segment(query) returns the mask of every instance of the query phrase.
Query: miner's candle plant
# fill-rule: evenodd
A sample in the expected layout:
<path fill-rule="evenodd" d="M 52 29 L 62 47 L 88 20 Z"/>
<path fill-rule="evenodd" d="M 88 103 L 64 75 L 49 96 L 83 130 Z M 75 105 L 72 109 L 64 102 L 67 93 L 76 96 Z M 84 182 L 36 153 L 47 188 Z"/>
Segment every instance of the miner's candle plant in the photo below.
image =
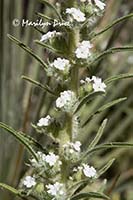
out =
<path fill-rule="evenodd" d="M 98 182 L 99 178 L 114 162 L 114 158 L 110 160 L 103 166 L 93 166 L 90 155 L 103 149 L 109 148 L 132 147 L 133 143 L 125 143 L 117 142 L 98 144 L 107 122 L 107 118 L 103 121 L 96 135 L 92 141 L 88 141 L 88 149 L 84 150 L 82 142 L 78 140 L 78 136 L 82 133 L 82 128 L 97 114 L 114 105 L 126 100 L 126 97 L 120 98 L 103 105 L 85 121 L 81 120 L 81 111 L 84 106 L 98 96 L 103 97 L 107 95 L 108 89 L 108 85 L 115 81 L 120 79 L 133 77 L 133 74 L 123 74 L 109 78 L 105 80 L 91 73 L 93 67 L 93 63 L 102 58 L 108 54 L 126 50 L 133 50 L 132 46 L 112 48 L 104 52 L 97 52 L 94 48 L 95 43 L 94 38 L 111 28 L 117 23 L 126 19 L 126 16 L 116 21 L 97 34 L 95 31 L 89 31 L 88 26 L 94 27 L 99 18 L 103 13 L 107 3 L 99 0 L 83 0 L 67 1 L 58 4 L 57 7 L 45 0 L 40 1 L 50 8 L 53 15 L 62 23 L 66 21 L 70 22 L 71 26 L 67 26 L 53 27 L 53 30 L 43 34 L 35 43 L 53 53 L 55 59 L 49 59 L 46 63 L 28 47 L 13 36 L 8 35 L 9 38 L 33 57 L 40 63 L 45 73 L 50 78 L 49 85 L 44 85 L 28 77 L 24 76 L 22 78 L 41 88 L 50 94 L 53 101 L 51 111 L 48 115 L 41 118 L 32 126 L 36 132 L 51 140 L 51 144 L 44 146 L 40 144 L 33 138 L 21 132 L 16 131 L 12 128 L 1 122 L 0 127 L 6 130 L 22 143 L 31 155 L 28 164 L 30 170 L 24 176 L 20 181 L 19 187 L 16 189 L 2 183 L 0 183 L 0 186 L 12 192 L 23 199 L 52 200 L 58 200 L 99 199 L 111 199 L 104 193 L 105 185 L 103 188 L 103 183 Z M 89 69 L 89 75 L 85 76 L 80 75 L 82 70 Z M 54 20 L 42 14 L 37 14 L 45 19 Z M 97 188 L 93 187 L 94 183 L 99 183 Z M 127 18 L 132 17 L 133 13 L 127 16 Z"/>

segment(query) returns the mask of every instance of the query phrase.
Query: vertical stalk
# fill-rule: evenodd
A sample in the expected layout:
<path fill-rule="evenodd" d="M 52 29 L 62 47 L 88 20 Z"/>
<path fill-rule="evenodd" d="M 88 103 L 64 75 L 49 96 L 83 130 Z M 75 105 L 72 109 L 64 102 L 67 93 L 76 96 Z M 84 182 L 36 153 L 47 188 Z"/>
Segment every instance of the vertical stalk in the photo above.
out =
<path fill-rule="evenodd" d="M 71 89 L 76 95 L 78 98 L 78 90 L 79 74 L 79 69 L 78 65 L 73 64 L 71 72 L 71 86 L 70 84 Z M 71 59 L 73 59 L 73 56 L 76 48 L 79 42 L 79 29 L 76 29 L 72 31 L 70 35 L 70 47 Z M 68 124 L 69 122 L 69 133 L 68 133 L 70 136 L 71 142 L 73 137 L 72 134 L 73 118 L 73 114 L 71 114 L 67 117 L 69 117 Z"/>

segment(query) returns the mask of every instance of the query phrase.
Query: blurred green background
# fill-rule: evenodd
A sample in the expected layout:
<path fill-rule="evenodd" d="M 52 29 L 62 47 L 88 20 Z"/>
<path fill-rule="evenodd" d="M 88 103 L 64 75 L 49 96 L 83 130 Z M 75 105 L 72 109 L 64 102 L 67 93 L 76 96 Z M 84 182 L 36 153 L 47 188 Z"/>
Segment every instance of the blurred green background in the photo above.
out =
<path fill-rule="evenodd" d="M 13 19 L 28 19 L 33 21 L 38 19 L 36 12 L 44 12 L 45 14 L 52 15 L 49 9 L 41 4 L 36 0 L 1 0 L 0 3 L 0 87 L 0 121 L 4 122 L 18 130 L 21 130 L 37 137 L 31 127 L 30 123 L 36 123 L 40 116 L 45 115 L 50 111 L 52 102 L 48 95 L 39 89 L 26 82 L 21 79 L 21 75 L 27 75 L 32 78 L 45 84 L 48 80 L 47 79 L 46 74 L 42 73 L 40 66 L 35 60 L 30 58 L 26 53 L 14 44 L 6 37 L 8 33 L 14 36 L 29 46 L 39 55 L 46 60 L 49 55 L 36 45 L 32 41 L 40 38 L 41 34 L 32 27 L 13 26 Z M 98 115 L 87 126 L 80 137 L 85 146 L 95 134 L 101 122 L 104 118 L 108 118 L 109 121 L 102 139 L 103 142 L 110 141 L 128 141 L 133 139 L 133 83 L 132 78 L 120 81 L 114 83 L 116 84 L 110 86 L 107 97 L 104 99 L 98 98 L 87 106 L 82 112 L 85 118 L 94 110 L 104 102 L 104 103 L 114 99 L 127 96 L 128 97 L 127 101 L 117 105 L 114 107 Z M 101 154 L 97 154 L 92 160 L 97 165 L 101 164 L 111 158 L 116 156 L 117 160 L 108 172 L 102 177 L 108 179 L 108 193 L 112 193 L 112 200 L 133 200 L 133 149 L 118 149 L 104 152 Z M 27 158 L 27 156 L 22 147 L 22 146 L 17 143 L 12 136 L 7 135 L 3 130 L 0 130 L 0 182 L 4 182 L 16 187 L 19 179 L 27 169 L 24 163 Z M 119 53 L 108 56 L 95 65 L 93 73 L 99 75 L 104 79 L 110 76 L 122 73 L 133 73 L 133 52 L 126 52 L 124 53 Z M 133 18 L 124 21 L 109 31 L 105 33 L 96 40 L 96 49 L 103 50 L 116 46 L 129 45 L 133 44 Z M 104 27 L 110 22 L 117 18 L 133 12 L 133 1 L 129 0 L 108 0 L 105 14 L 99 21 L 97 25 L 97 31 Z M 0 200 L 14 200 L 13 196 L 7 192 L 0 190 Z M 50 2 L 56 3 L 57 1 L 51 0 Z M 116 184 L 115 183 L 118 176 L 119 178 Z M 89 74 L 86 71 L 82 73 Z M 42 31 L 47 31 L 47 28 Z"/>

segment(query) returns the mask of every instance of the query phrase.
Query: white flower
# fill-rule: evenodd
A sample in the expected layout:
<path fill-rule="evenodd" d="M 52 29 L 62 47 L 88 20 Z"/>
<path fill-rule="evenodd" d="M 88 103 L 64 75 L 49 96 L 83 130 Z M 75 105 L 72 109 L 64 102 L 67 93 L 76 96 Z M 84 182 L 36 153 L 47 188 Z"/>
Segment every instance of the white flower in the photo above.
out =
<path fill-rule="evenodd" d="M 30 188 L 36 185 L 36 183 L 35 178 L 34 178 L 30 176 L 26 176 L 23 182 L 23 186 L 24 185 L 28 188 Z"/>
<path fill-rule="evenodd" d="M 85 176 L 91 178 L 96 177 L 96 169 L 93 167 L 86 164 L 83 164 L 83 172 Z"/>
<path fill-rule="evenodd" d="M 65 159 L 71 161 L 71 162 L 75 162 L 80 158 L 81 144 L 79 141 L 74 142 L 76 143 L 70 142 L 68 142 L 63 145 L 63 155 Z"/>
<path fill-rule="evenodd" d="M 92 78 L 86 77 L 85 80 L 80 80 L 80 83 L 83 84 L 87 84 L 91 83 L 92 80 L 90 79 Z"/>
<path fill-rule="evenodd" d="M 80 152 L 81 148 L 80 150 L 81 142 L 80 141 L 76 141 L 76 142 L 72 144 L 72 145 L 75 151 L 76 150 L 78 152 Z"/>
<path fill-rule="evenodd" d="M 56 183 L 52 185 L 53 184 L 46 185 L 47 190 L 48 188 L 47 192 L 51 195 L 56 197 L 57 198 L 63 196 L 61 195 L 65 195 L 65 191 L 64 186 L 62 183 L 56 182 Z"/>
<path fill-rule="evenodd" d="M 59 108 L 65 108 L 63 109 L 67 112 L 70 112 L 76 101 L 76 97 L 74 92 L 70 90 L 68 90 L 60 93 L 60 97 L 57 98 L 56 103 L 56 107 Z"/>
<path fill-rule="evenodd" d="M 55 60 L 54 61 L 51 65 L 55 67 L 56 69 L 64 71 L 65 69 L 65 71 L 69 71 L 70 65 L 70 64 L 69 60 L 62 58 L 64 59 L 60 58 L 58 58 Z"/>
<path fill-rule="evenodd" d="M 36 168 L 42 172 L 40 173 L 44 173 L 46 171 L 50 170 L 52 166 L 53 173 L 58 172 L 60 171 L 60 167 L 62 163 L 59 159 L 59 156 L 54 154 L 54 153 L 51 152 L 48 154 L 47 155 L 41 152 L 37 152 L 37 155 L 36 153 L 38 160 L 37 162 L 34 158 L 30 160 L 33 167 Z"/>
<path fill-rule="evenodd" d="M 76 143 L 68 142 L 62 146 L 65 148 L 69 148 L 69 150 L 74 150 L 70 152 L 74 153 L 73 152 L 75 151 L 80 152 L 81 148 L 80 150 L 81 144 L 81 142 L 79 141 L 74 142 Z"/>
<path fill-rule="evenodd" d="M 105 4 L 99 0 L 94 0 L 94 1 L 96 5 L 100 10 L 104 10 L 104 7 L 107 5 Z"/>
<path fill-rule="evenodd" d="M 48 114 L 45 118 L 41 118 L 37 124 L 37 126 L 41 127 L 44 126 L 49 126 L 51 122 L 51 118 Z"/>
<path fill-rule="evenodd" d="M 81 41 L 83 42 L 79 43 L 78 47 L 75 52 L 77 58 L 87 59 L 91 54 L 90 49 L 94 46 L 88 41 Z"/>
<path fill-rule="evenodd" d="M 71 8 L 67 8 L 66 11 L 66 13 L 72 15 L 72 16 L 76 21 L 80 22 L 84 22 L 86 19 L 86 18 L 84 13 L 79 10 L 81 9 Z"/>
<path fill-rule="evenodd" d="M 59 161 L 59 164 L 61 164 L 61 160 L 60 162 L 59 160 L 59 156 L 55 155 L 54 153 L 50 152 L 47 156 L 46 154 L 45 161 L 51 166 L 53 166 Z"/>
<path fill-rule="evenodd" d="M 99 9 L 102 10 L 103 10 L 106 5 L 106 4 L 102 2 L 99 0 L 94 0 L 94 2 Z M 88 0 L 89 5 L 90 4 L 92 4 L 92 0 Z M 87 0 L 79 0 L 82 2 L 86 2 Z"/>
<path fill-rule="evenodd" d="M 76 143 L 71 142 L 67 142 L 67 143 L 63 145 L 64 150 L 63 148 L 63 154 L 66 160 L 68 160 L 72 162 L 75 162 L 79 159 L 80 155 L 81 148 L 79 147 L 81 147 L 81 143 L 78 141 L 74 142 Z"/>
<path fill-rule="evenodd" d="M 93 83 L 93 88 L 95 92 L 100 91 L 106 92 L 105 91 L 106 86 L 104 82 L 102 82 L 102 79 L 97 77 L 93 76 L 91 80 L 95 83 Z"/>
<path fill-rule="evenodd" d="M 86 77 L 85 80 L 88 84 L 89 83 L 91 82 L 91 79 L 88 77 Z"/>
<path fill-rule="evenodd" d="M 58 36 L 62 34 L 59 32 L 54 31 L 50 31 L 45 34 L 43 35 L 42 36 L 40 40 L 42 42 L 50 39 L 56 36 Z"/>

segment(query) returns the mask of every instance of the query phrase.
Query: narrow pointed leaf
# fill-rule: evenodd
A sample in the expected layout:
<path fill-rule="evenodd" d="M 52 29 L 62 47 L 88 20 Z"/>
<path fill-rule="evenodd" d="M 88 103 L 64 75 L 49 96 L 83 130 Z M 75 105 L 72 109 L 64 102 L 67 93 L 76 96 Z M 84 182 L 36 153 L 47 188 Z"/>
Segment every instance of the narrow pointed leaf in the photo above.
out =
<path fill-rule="evenodd" d="M 114 157 L 113 159 L 112 159 L 98 171 L 98 177 L 105 173 L 112 165 L 114 163 L 115 159 Z"/>
<path fill-rule="evenodd" d="M 18 190 L 6 184 L 2 183 L 0 183 L 0 188 L 6 189 L 7 190 L 18 196 L 21 195 L 21 192 Z"/>
<path fill-rule="evenodd" d="M 114 76 L 113 76 L 109 78 L 104 81 L 106 83 L 104 84 L 109 84 L 115 81 L 127 78 L 133 78 L 133 74 L 127 74 L 129 73 L 125 74 L 122 74 Z"/>
<path fill-rule="evenodd" d="M 69 199 L 72 200 L 76 200 L 86 198 L 95 198 L 104 199 L 108 199 L 106 200 L 111 199 L 109 197 L 103 194 L 95 192 L 90 192 L 86 193 L 82 193 L 75 195 L 71 198 Z"/>
<path fill-rule="evenodd" d="M 46 19 L 50 21 L 54 21 L 55 20 L 41 13 L 37 12 L 36 11 L 36 15 L 42 18 Z M 49 23 L 49 25 L 50 25 L 50 24 Z"/>
<path fill-rule="evenodd" d="M 27 142 L 28 143 L 31 145 L 44 152 L 47 154 L 48 154 L 47 148 L 46 150 L 40 143 L 37 143 L 39 142 L 32 137 L 28 135 L 23 133 L 24 132 L 17 132 L 21 134 L 22 137 L 23 135 L 23 137 Z"/>
<path fill-rule="evenodd" d="M 105 119 L 102 123 L 100 127 L 96 136 L 89 146 L 89 149 L 94 147 L 99 141 L 102 135 L 107 123 L 107 119 Z"/>
<path fill-rule="evenodd" d="M 97 96 L 104 94 L 104 92 L 100 91 L 96 92 L 93 92 L 89 94 L 83 98 L 82 98 L 74 112 L 74 113 L 78 112 L 81 107 L 88 102 Z"/>
<path fill-rule="evenodd" d="M 45 4 L 54 10 L 60 21 L 62 21 L 62 18 L 60 14 L 54 5 L 48 1 L 44 0 L 38 0 L 42 3 Z"/>
<path fill-rule="evenodd" d="M 97 33 L 92 33 L 93 37 L 94 38 L 100 35 L 105 32 L 119 23 L 123 21 L 133 17 L 133 13 L 131 13 L 127 15 L 117 19 L 117 20 L 114 21 L 103 29 Z"/>
<path fill-rule="evenodd" d="M 104 110 L 109 108 L 117 104 L 126 100 L 127 100 L 127 97 L 123 97 L 125 98 L 121 98 L 108 103 L 99 108 L 97 112 L 96 113 L 96 114 L 101 112 L 104 111 Z"/>
<path fill-rule="evenodd" d="M 26 76 L 22 76 L 21 78 L 29 82 L 30 82 L 38 87 L 39 87 L 44 90 L 55 96 L 56 96 L 54 92 L 50 89 L 48 85 L 45 85 L 45 86 L 42 84 Z"/>
<path fill-rule="evenodd" d="M 40 42 L 39 40 L 35 40 L 34 42 L 42 47 L 43 47 L 48 50 L 52 52 L 53 53 L 57 54 L 61 54 L 61 52 L 49 45 L 44 43 L 45 42 Z"/>
<path fill-rule="evenodd" d="M 98 113 L 102 112 L 107 109 L 117 104 L 126 100 L 128 99 L 125 97 L 123 98 L 121 98 L 110 102 L 100 107 L 95 113 L 91 114 L 88 118 L 82 125 L 82 127 L 86 126 L 89 121 L 95 116 L 93 115 L 100 114 Z"/>
<path fill-rule="evenodd" d="M 37 54 L 33 52 L 33 50 L 20 41 L 14 37 L 8 34 L 8 36 L 7 34 L 8 38 L 14 42 L 20 47 L 27 52 L 33 57 L 40 63 L 44 70 L 48 67 L 47 66 L 41 58 L 37 55 L 35 55 Z"/>
<path fill-rule="evenodd" d="M 28 200 L 28 198 L 26 194 L 23 194 L 23 192 L 12 187 L 4 183 L 0 183 L 0 188 L 4 189 L 10 192 L 16 196 L 17 196 L 23 200 Z M 30 195 L 31 196 L 32 198 L 32 195 Z M 35 197 L 34 199 L 36 199 Z M 35 196 L 33 196 L 33 197 L 34 197 Z"/>
<path fill-rule="evenodd" d="M 19 142 L 23 144 L 26 148 L 32 155 L 37 161 L 38 159 L 35 152 L 32 147 L 27 138 L 24 137 L 22 133 L 21 135 L 21 133 L 16 131 L 12 128 L 1 122 L 0 123 L 0 128 L 4 129 L 5 130 L 16 138 Z"/>
<path fill-rule="evenodd" d="M 100 145 L 95 146 L 94 148 L 90 149 L 85 153 L 84 157 L 86 157 L 86 155 L 87 155 L 94 152 L 106 149 L 117 148 L 129 148 L 133 147 L 133 143 L 125 142 L 110 142 L 112 143 L 107 143 Z"/>
<path fill-rule="evenodd" d="M 110 54 L 113 54 L 118 52 L 129 51 L 133 51 L 133 46 L 125 46 L 121 47 L 114 47 L 109 49 L 105 51 L 104 51 L 95 57 L 94 60 L 89 64 L 91 65 L 96 62 L 102 59 L 106 56 Z"/>

